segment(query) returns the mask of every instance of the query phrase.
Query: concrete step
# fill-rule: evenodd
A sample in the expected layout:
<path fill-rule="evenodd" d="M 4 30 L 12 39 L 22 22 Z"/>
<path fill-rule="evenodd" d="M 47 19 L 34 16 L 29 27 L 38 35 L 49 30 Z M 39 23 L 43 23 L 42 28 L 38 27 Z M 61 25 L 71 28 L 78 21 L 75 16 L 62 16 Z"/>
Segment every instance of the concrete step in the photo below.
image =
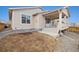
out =
<path fill-rule="evenodd" d="M 58 29 L 56 28 L 44 28 L 43 31 L 51 32 L 54 33 L 58 33 Z"/>
<path fill-rule="evenodd" d="M 52 36 L 55 37 L 59 36 L 57 28 L 45 28 L 41 31 L 39 32 L 44 33 Z"/>

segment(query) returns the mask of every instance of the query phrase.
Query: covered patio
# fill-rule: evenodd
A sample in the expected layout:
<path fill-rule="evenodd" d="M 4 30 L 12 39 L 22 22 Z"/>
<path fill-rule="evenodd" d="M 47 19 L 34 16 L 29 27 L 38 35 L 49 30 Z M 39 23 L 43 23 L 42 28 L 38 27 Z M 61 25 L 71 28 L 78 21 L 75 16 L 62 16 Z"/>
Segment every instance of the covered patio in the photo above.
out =
<path fill-rule="evenodd" d="M 68 28 L 68 18 L 70 17 L 69 12 L 67 8 L 68 7 L 66 7 L 52 11 L 50 11 L 43 13 L 43 15 L 45 18 L 45 27 L 42 31 L 42 33 L 45 33 L 55 37 L 58 37 L 59 36 L 59 32 L 67 28 Z"/>
<path fill-rule="evenodd" d="M 56 27 L 60 28 L 60 25 L 61 27 L 63 22 L 64 24 L 63 20 L 64 21 L 63 19 L 67 19 L 69 17 L 69 13 L 67 9 L 68 8 L 64 8 L 62 9 L 58 9 L 53 11 L 49 11 L 45 13 L 43 13 L 43 15 L 45 18 L 45 27 L 48 28 L 58 28 Z"/>

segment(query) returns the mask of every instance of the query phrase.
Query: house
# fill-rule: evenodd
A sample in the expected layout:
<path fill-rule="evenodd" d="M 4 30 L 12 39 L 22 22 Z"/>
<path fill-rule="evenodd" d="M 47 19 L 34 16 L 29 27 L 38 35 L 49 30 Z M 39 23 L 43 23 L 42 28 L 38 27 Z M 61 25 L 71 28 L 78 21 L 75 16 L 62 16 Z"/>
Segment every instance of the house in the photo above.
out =
<path fill-rule="evenodd" d="M 0 22 L 0 32 L 4 30 L 5 28 L 5 23 L 1 21 Z"/>
<path fill-rule="evenodd" d="M 77 25 L 75 26 L 79 27 L 79 22 L 75 24 Z"/>
<path fill-rule="evenodd" d="M 41 29 L 41 32 L 49 34 L 51 33 L 51 35 L 53 34 L 56 35 L 54 34 L 58 35 L 59 32 L 67 28 L 68 28 L 68 19 L 70 16 L 68 9 L 68 7 L 61 8 L 56 10 L 49 11 L 45 11 L 40 7 L 31 7 L 29 8 L 9 8 L 9 19 L 11 24 L 12 30 L 16 30 L 29 29 L 35 29 L 33 30 L 37 29 Z"/>
<path fill-rule="evenodd" d="M 79 23 L 70 23 L 70 27 L 79 27 Z"/>

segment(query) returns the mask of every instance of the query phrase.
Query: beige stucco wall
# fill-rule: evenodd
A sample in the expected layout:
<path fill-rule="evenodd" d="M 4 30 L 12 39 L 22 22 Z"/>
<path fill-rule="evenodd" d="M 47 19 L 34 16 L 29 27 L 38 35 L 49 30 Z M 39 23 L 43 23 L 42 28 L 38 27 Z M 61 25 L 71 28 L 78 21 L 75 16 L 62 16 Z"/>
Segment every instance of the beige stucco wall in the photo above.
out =
<path fill-rule="evenodd" d="M 34 26 L 32 26 L 36 29 L 41 29 L 45 27 L 45 17 L 41 14 L 36 15 L 38 16 L 34 16 L 33 20 L 34 19 L 33 25 L 34 23 Z"/>
<path fill-rule="evenodd" d="M 14 10 L 12 14 L 12 28 L 13 30 L 18 29 L 30 29 L 34 28 L 33 20 L 34 22 L 34 20 L 32 15 L 36 13 L 42 12 L 42 10 L 40 9 L 35 9 L 31 10 Z M 23 14 L 31 16 L 31 23 L 29 24 L 25 23 L 27 24 L 22 24 L 21 14 L 22 15 Z M 38 21 L 39 21 L 39 20 L 38 19 Z M 36 25 L 36 24 L 35 23 L 35 25 Z"/>

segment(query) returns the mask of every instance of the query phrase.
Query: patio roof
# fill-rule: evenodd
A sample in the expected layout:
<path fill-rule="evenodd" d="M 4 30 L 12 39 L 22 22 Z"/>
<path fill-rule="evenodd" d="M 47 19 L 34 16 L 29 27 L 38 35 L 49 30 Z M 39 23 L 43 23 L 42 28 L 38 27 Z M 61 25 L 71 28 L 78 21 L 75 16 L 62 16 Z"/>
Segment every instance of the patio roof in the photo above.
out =
<path fill-rule="evenodd" d="M 59 15 L 58 11 L 53 11 L 55 12 L 48 12 L 42 15 L 46 17 L 44 18 L 51 18 L 53 20 L 54 19 L 58 19 L 59 17 Z"/>
<path fill-rule="evenodd" d="M 51 18 L 53 20 L 54 19 L 58 19 L 59 17 L 59 13 L 62 12 L 62 17 L 63 19 L 65 15 L 67 18 L 70 17 L 70 13 L 69 12 L 68 7 L 63 7 L 65 8 L 62 8 L 50 11 L 46 11 L 39 13 L 33 14 L 33 16 L 35 16 L 39 14 L 41 14 L 47 18 Z"/>
<path fill-rule="evenodd" d="M 54 19 L 58 19 L 59 17 L 59 13 L 62 12 L 62 17 L 63 19 L 65 15 L 67 18 L 70 17 L 69 10 L 68 12 L 68 7 L 63 7 L 65 8 L 56 9 L 58 10 L 49 11 L 45 13 L 42 14 L 47 18 L 51 18 L 53 20 Z"/>

